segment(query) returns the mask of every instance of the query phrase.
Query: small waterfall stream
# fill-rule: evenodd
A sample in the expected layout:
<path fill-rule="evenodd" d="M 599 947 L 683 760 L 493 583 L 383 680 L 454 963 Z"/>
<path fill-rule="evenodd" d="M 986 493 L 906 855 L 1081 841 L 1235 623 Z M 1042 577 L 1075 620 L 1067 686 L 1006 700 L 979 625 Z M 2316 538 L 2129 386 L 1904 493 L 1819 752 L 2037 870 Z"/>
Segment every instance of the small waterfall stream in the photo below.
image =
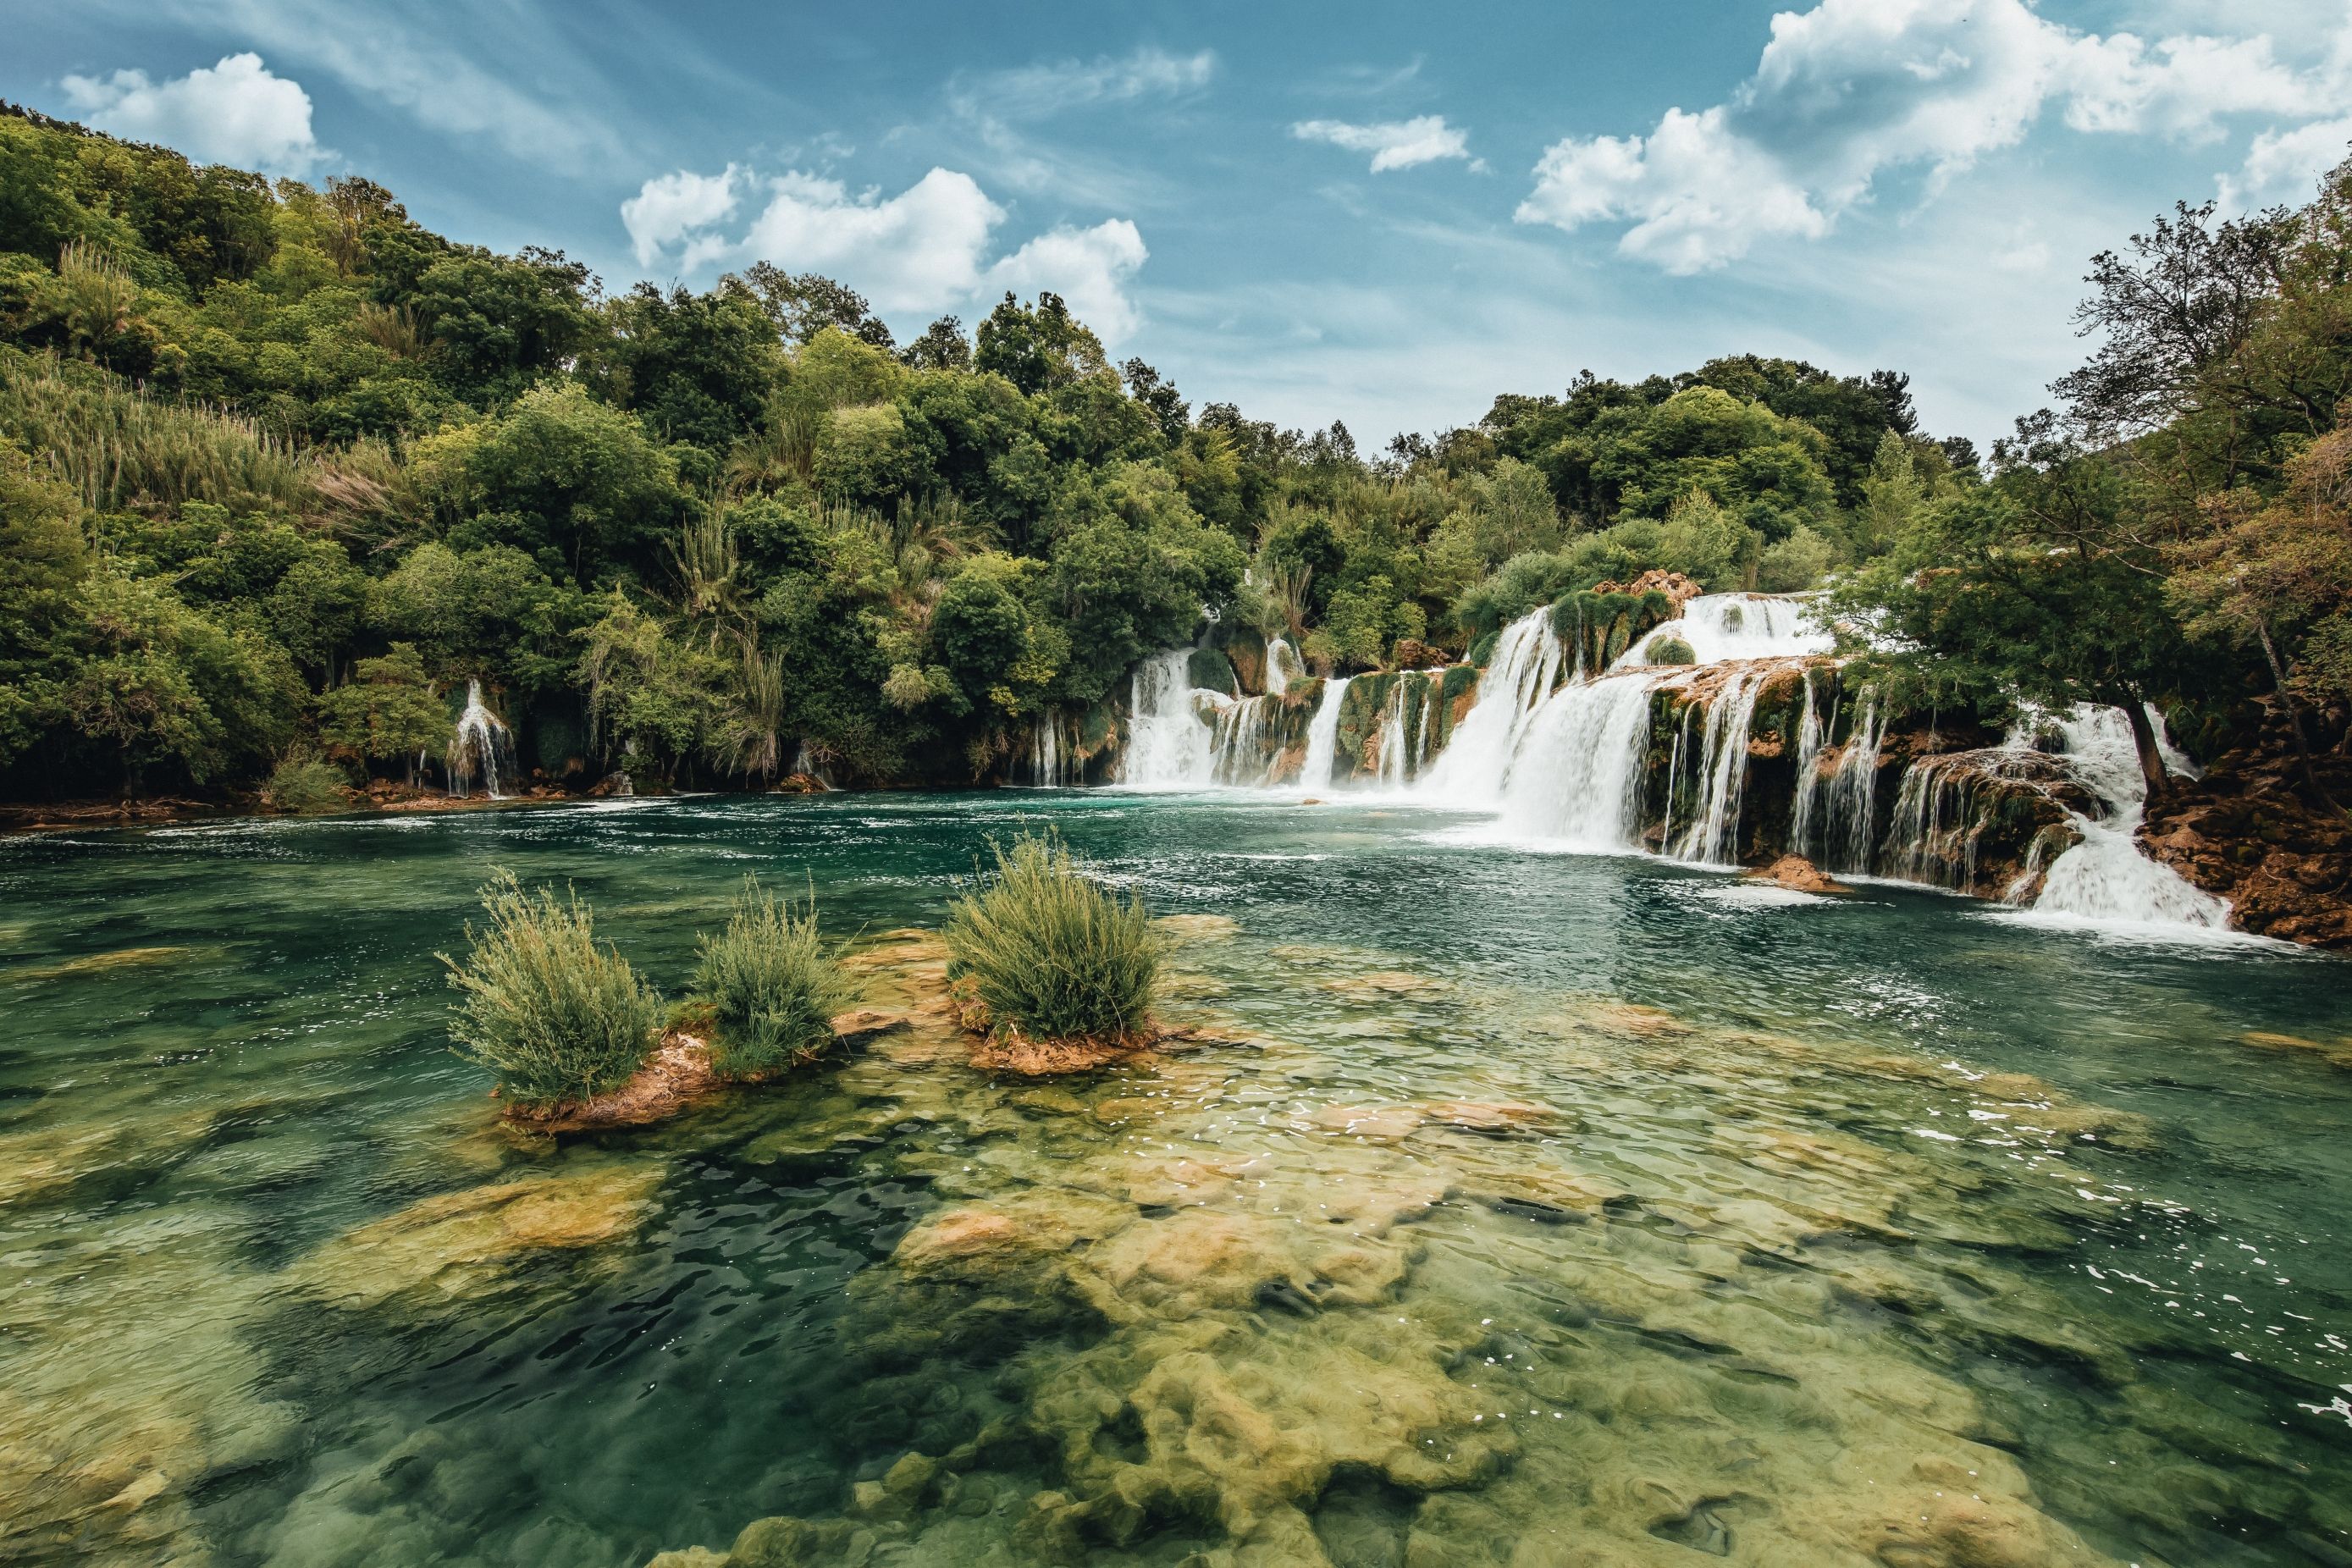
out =
<path fill-rule="evenodd" d="M 2063 755 L 2079 781 L 2108 807 L 2103 821 L 2074 813 L 2072 821 L 2083 838 L 2051 863 L 2034 911 L 2095 921 L 2169 923 L 2217 929 L 2227 925 L 2229 902 L 2200 889 L 2140 850 L 2135 839 L 2145 810 L 2147 791 L 2126 715 L 2120 709 L 2084 707 L 2056 721 L 2066 746 Z"/>
<path fill-rule="evenodd" d="M 1301 787 L 1312 790 L 1330 788 L 1335 772 L 1337 731 L 1349 678 L 1336 676 L 1326 680 L 1316 712 L 1309 722 L 1306 755 L 1298 782 Z"/>
<path fill-rule="evenodd" d="M 1129 734 L 1120 763 L 1119 782 L 1129 785 L 1163 788 L 1198 787 L 1215 782 L 1214 721 L 1234 705 L 1234 698 L 1192 686 L 1188 671 L 1192 648 L 1177 648 L 1151 656 L 1138 665 L 1131 681 Z"/>
<path fill-rule="evenodd" d="M 1480 679 L 1475 701 L 1444 750 L 1422 778 L 1420 794 L 1433 803 L 1467 809 L 1491 809 L 1501 801 L 1531 720 L 1552 694 L 1565 653 L 1546 609 L 1519 619 L 1505 629 Z"/>
<path fill-rule="evenodd" d="M 480 679 L 469 679 L 467 702 L 457 721 L 445 757 L 450 793 L 462 796 L 469 794 L 474 782 L 479 778 L 489 798 L 503 798 L 502 781 L 509 784 L 520 775 L 509 730 L 486 705 Z"/>

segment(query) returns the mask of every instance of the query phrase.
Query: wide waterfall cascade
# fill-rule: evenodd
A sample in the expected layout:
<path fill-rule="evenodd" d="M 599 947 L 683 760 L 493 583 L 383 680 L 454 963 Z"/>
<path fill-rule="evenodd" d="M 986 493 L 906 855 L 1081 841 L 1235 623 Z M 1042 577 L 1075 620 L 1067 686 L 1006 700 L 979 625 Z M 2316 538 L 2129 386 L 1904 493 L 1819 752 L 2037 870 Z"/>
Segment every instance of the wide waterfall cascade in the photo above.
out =
<path fill-rule="evenodd" d="M 1335 767 L 1338 726 L 1349 677 L 1328 678 L 1308 727 L 1306 753 L 1298 784 L 1307 789 L 1323 789 L 1331 786 Z"/>
<path fill-rule="evenodd" d="M 1475 703 L 1417 792 L 1435 805 L 1497 811 L 1505 831 L 1598 851 L 1626 852 L 1642 846 L 1641 786 L 1654 693 L 1664 689 L 1690 689 L 1698 672 L 1717 665 L 1745 665 L 1722 677 L 1709 698 L 1687 710 L 1671 765 L 1668 808 L 1686 771 L 1697 786 L 1691 819 L 1665 824 L 1663 848 L 1671 857 L 1716 865 L 1734 864 L 1747 779 L 1748 728 L 1775 662 L 1802 659 L 1828 652 L 1832 639 L 1810 625 L 1804 600 L 1759 594 L 1699 595 L 1633 644 L 1606 670 L 1588 679 L 1580 667 L 1559 685 L 1564 651 L 1543 609 L 1512 624 L 1498 641 Z M 1649 649 L 1672 637 L 1690 646 L 1696 664 L 1653 665 Z"/>
<path fill-rule="evenodd" d="M 479 778 L 490 798 L 502 798 L 501 780 L 510 783 L 520 774 L 509 731 L 487 706 L 479 679 L 469 679 L 467 703 L 457 721 L 446 756 L 450 793 L 460 795 L 468 794 L 474 781 Z"/>
<path fill-rule="evenodd" d="M 1276 698 L 1286 695 L 1293 681 L 1306 678 L 1307 672 L 1301 658 L 1286 639 L 1276 637 L 1266 641 L 1265 684 L 1266 695 Z"/>
<path fill-rule="evenodd" d="M 1516 759 L 1537 711 L 1551 698 L 1565 654 L 1547 608 L 1518 619 L 1503 631 L 1477 688 L 1477 697 L 1444 749 L 1419 781 L 1419 793 L 1434 803 L 1470 809 L 1493 809 L 1501 803 Z"/>
<path fill-rule="evenodd" d="M 2078 780 L 2108 807 L 2103 821 L 2074 813 L 2073 823 L 2083 837 L 2051 864 L 2032 909 L 2037 912 L 2090 920 L 2219 929 L 2227 925 L 2228 901 L 2203 891 L 2140 850 L 2136 839 L 2146 806 L 2146 788 L 2127 717 L 2120 709 L 2084 706 L 2055 721 L 2065 747 L 2063 756 Z"/>
<path fill-rule="evenodd" d="M 1131 681 L 1129 733 L 1120 763 L 1119 782 L 1129 785 L 1165 788 L 1196 787 L 1215 782 L 1214 723 L 1235 700 L 1223 694 L 1192 687 L 1189 674 L 1191 648 L 1177 648 L 1151 656 L 1138 665 Z"/>

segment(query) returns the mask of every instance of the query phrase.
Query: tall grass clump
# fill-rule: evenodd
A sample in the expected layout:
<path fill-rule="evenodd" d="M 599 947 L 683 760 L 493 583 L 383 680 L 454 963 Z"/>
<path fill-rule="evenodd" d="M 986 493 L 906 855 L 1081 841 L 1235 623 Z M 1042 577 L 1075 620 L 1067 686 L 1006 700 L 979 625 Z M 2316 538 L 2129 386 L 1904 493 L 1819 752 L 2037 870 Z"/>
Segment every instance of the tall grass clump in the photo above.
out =
<path fill-rule="evenodd" d="M 856 999 L 856 986 L 821 940 L 814 890 L 803 907 L 761 890 L 755 879 L 747 878 L 724 931 L 717 937 L 702 936 L 694 991 L 714 1015 L 713 1059 L 720 1072 L 731 1075 L 765 1072 L 807 1060 L 821 1052 L 834 1038 L 832 1017 Z"/>
<path fill-rule="evenodd" d="M 1159 942 L 1140 900 L 1118 898 L 1087 877 L 1059 837 L 1023 835 L 1011 847 L 992 843 L 995 867 L 953 903 L 943 934 L 950 954 L 950 978 L 969 984 L 998 1029 L 1009 1026 L 1034 1039 L 1122 1041 L 1144 1036 L 1158 975 Z"/>
<path fill-rule="evenodd" d="M 271 502 L 299 511 L 312 499 L 312 485 L 292 445 L 250 416 L 152 393 L 103 371 L 17 353 L 0 354 L 0 427 L 19 435 L 93 510 L 114 510 L 140 501 L 173 505 L 197 500 L 238 507 Z"/>
<path fill-rule="evenodd" d="M 450 1025 L 458 1053 L 494 1070 L 509 1100 L 526 1108 L 583 1100 L 620 1088 L 646 1059 L 661 1016 L 660 998 L 609 944 L 600 950 L 593 936 L 593 911 L 572 893 L 560 901 L 551 888 L 526 891 L 510 872 L 499 871 L 481 892 L 488 924 L 480 932 L 467 925 L 471 950 L 462 965 L 442 954 L 452 985 L 466 994 Z"/>

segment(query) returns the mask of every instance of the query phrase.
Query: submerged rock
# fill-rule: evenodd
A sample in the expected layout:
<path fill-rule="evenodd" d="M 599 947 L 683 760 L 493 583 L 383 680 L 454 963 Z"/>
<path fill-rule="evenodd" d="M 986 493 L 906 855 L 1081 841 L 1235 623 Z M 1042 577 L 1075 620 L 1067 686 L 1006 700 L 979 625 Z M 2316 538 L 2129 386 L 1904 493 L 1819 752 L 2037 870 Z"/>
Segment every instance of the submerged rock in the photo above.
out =
<path fill-rule="evenodd" d="M 444 1298 L 471 1295 L 500 1284 L 509 1269 L 529 1256 L 593 1249 L 628 1236 L 649 1211 L 662 1175 L 658 1169 L 615 1166 L 575 1175 L 528 1177 L 429 1197 L 326 1244 L 287 1270 L 287 1281 L 344 1307 L 372 1307 L 404 1295 Z"/>

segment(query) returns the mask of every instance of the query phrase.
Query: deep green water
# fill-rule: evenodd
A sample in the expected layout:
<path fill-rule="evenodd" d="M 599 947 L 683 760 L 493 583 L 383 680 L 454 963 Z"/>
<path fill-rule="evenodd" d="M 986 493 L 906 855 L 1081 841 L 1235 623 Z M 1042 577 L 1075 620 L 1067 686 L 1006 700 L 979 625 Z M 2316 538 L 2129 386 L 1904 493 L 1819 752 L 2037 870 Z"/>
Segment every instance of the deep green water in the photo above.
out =
<path fill-rule="evenodd" d="M 1699 1563 L 2347 1563 L 2352 1542 L 2352 1069 L 2249 1031 L 2338 1046 L 2352 1034 L 2352 966 L 2273 946 L 2147 946 L 2013 923 L 1962 900 L 1875 887 L 1847 901 L 1781 904 L 1680 868 L 1447 843 L 1433 816 L 1253 799 L 1007 794 L 648 802 L 419 817 L 215 825 L 0 841 L 0 1562 L 634 1565 L 781 1515 L 838 1522 L 822 1562 Z M 489 867 L 575 884 L 625 952 L 672 992 L 745 870 L 815 889 L 839 933 L 932 923 L 987 833 L 1046 818 L 1165 915 L 1230 915 L 1238 930 L 1183 931 L 1170 1008 L 1257 1037 L 1074 1083 L 1009 1084 L 891 1043 L 652 1131 L 550 1148 L 498 1132 L 485 1076 L 445 1050 L 442 972 Z M 940 1246 L 976 1213 L 1000 1243 Z"/>

